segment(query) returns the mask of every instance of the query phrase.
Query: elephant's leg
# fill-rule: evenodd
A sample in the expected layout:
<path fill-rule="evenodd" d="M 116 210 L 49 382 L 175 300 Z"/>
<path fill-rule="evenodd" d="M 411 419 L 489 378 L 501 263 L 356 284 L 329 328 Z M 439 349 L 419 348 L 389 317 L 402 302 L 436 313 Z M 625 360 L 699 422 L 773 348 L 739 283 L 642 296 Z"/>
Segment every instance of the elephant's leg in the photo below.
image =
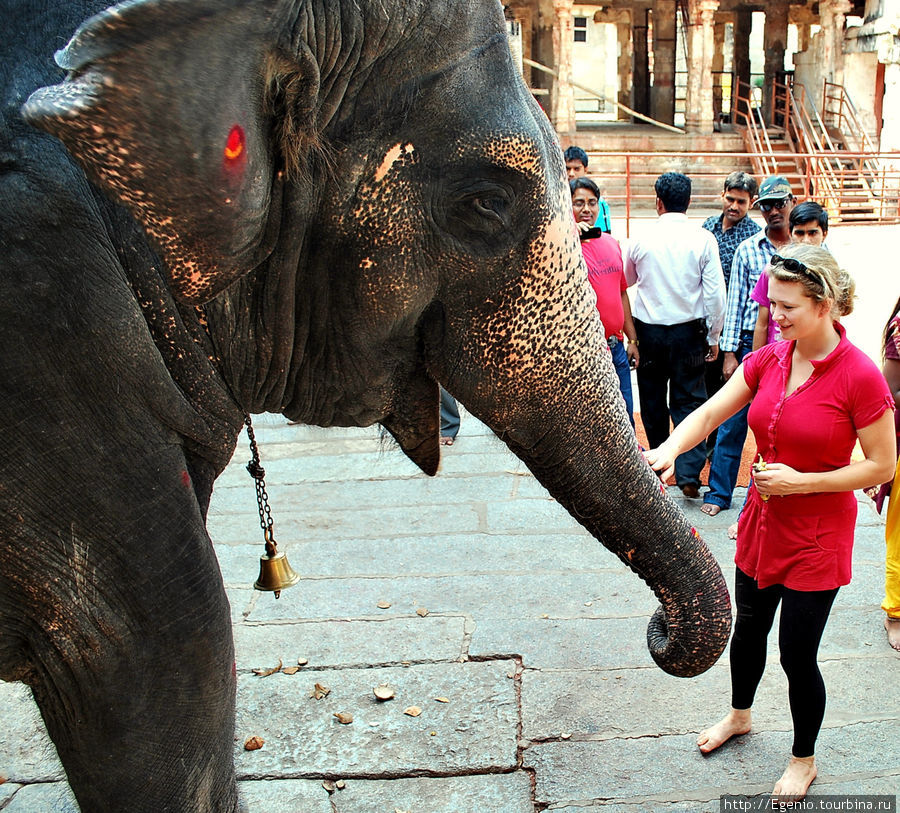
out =
<path fill-rule="evenodd" d="M 187 477 L 170 466 L 179 450 L 165 461 L 145 459 L 105 482 L 116 482 L 115 493 L 96 480 L 97 497 L 121 522 L 115 527 L 93 506 L 64 528 L 18 535 L 17 547 L 31 551 L 5 578 L 6 595 L 17 607 L 18 620 L 13 624 L 22 650 L 17 673 L 5 666 L 3 674 L 29 683 L 82 811 L 137 813 L 235 811 L 237 803 L 232 760 L 235 687 L 234 658 L 229 608 L 217 563 Z M 116 510 L 116 502 L 132 508 L 127 517 Z"/>

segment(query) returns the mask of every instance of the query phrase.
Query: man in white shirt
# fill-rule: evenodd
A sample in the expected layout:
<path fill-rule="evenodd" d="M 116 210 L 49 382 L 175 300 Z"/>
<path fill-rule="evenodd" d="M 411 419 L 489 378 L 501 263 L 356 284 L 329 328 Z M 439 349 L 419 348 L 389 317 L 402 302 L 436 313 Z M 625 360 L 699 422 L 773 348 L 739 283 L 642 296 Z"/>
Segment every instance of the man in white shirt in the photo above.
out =
<path fill-rule="evenodd" d="M 705 363 L 716 359 L 725 310 L 725 286 L 717 242 L 711 233 L 689 222 L 686 214 L 691 194 L 691 180 L 681 173 L 667 172 L 658 178 L 655 185 L 658 218 L 650 232 L 630 243 L 625 262 L 625 274 L 628 285 L 636 285 L 633 312 L 641 359 L 637 374 L 641 416 L 650 447 L 657 448 L 669 435 L 669 420 L 676 425 L 706 400 Z M 676 459 L 676 483 L 686 497 L 699 498 L 699 477 L 706 460 L 705 445 L 701 443 Z"/>

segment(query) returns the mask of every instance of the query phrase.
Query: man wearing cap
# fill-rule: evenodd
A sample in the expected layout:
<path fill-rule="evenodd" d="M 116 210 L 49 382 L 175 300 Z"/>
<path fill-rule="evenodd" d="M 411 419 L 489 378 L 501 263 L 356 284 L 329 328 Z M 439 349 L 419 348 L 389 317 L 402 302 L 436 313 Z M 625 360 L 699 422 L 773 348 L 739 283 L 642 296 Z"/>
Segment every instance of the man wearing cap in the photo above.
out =
<path fill-rule="evenodd" d="M 783 176 L 773 176 L 765 179 L 760 186 L 756 203 L 766 223 L 766 228 L 743 241 L 735 251 L 727 293 L 725 320 L 719 344 L 724 355 L 723 374 L 726 380 L 734 373 L 744 356 L 752 350 L 754 330 L 757 318 L 757 306 L 750 296 L 775 251 L 791 242 L 789 216 L 794 203 L 791 186 Z M 713 517 L 724 509 L 730 508 L 747 434 L 747 406 L 719 427 L 709 475 L 709 490 L 705 495 L 701 511 Z"/>

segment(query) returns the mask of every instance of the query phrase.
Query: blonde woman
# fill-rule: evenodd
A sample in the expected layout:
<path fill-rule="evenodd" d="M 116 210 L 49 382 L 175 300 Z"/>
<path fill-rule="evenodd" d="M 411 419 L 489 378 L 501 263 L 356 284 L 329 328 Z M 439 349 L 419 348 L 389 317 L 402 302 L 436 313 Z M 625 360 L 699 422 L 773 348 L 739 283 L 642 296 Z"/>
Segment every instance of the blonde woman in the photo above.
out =
<path fill-rule="evenodd" d="M 751 705 L 765 666 L 766 641 L 780 603 L 779 646 L 782 666 L 788 679 L 788 693 L 794 733 L 791 757 L 772 793 L 786 802 L 803 798 L 816 775 L 814 748 L 825 710 L 825 688 L 817 663 L 818 646 L 836 594 L 851 579 L 851 556 L 857 507 L 854 491 L 889 479 L 895 466 L 893 398 L 876 364 L 848 341 L 838 318 L 851 312 L 854 284 L 826 249 L 794 243 L 772 257 L 768 293 L 772 313 L 785 341 L 766 346 L 747 356 L 739 368 L 715 396 L 685 419 L 663 445 L 646 453 L 647 460 L 664 481 L 671 474 L 676 456 L 693 446 L 744 405 L 751 403 L 748 417 L 762 460 L 754 476 L 740 524 L 736 549 L 735 602 L 737 613 L 730 651 L 732 696 L 729 714 L 697 737 L 701 752 L 710 753 L 732 737 L 751 731 Z M 851 462 L 851 453 L 858 439 L 864 459 Z"/>

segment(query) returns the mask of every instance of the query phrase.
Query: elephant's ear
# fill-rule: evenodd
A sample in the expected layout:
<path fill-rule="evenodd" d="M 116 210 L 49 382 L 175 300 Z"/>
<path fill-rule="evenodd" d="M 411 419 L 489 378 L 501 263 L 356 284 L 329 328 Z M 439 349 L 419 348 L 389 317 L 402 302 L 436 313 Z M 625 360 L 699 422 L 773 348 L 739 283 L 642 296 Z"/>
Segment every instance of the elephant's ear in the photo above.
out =
<path fill-rule="evenodd" d="M 319 76 L 314 64 L 280 56 L 272 36 L 275 0 L 129 0 L 86 21 L 55 59 L 70 74 L 62 84 L 37 90 L 22 108 L 25 119 L 59 137 L 98 185 L 122 202 L 144 226 L 165 259 L 174 295 L 192 304 L 207 301 L 261 262 L 277 239 L 283 166 L 278 105 L 285 105 L 283 87 L 290 86 L 295 96 L 317 97 Z M 294 109 L 304 107 L 294 98 Z M 285 82 L 285 70 L 294 72 Z"/>

